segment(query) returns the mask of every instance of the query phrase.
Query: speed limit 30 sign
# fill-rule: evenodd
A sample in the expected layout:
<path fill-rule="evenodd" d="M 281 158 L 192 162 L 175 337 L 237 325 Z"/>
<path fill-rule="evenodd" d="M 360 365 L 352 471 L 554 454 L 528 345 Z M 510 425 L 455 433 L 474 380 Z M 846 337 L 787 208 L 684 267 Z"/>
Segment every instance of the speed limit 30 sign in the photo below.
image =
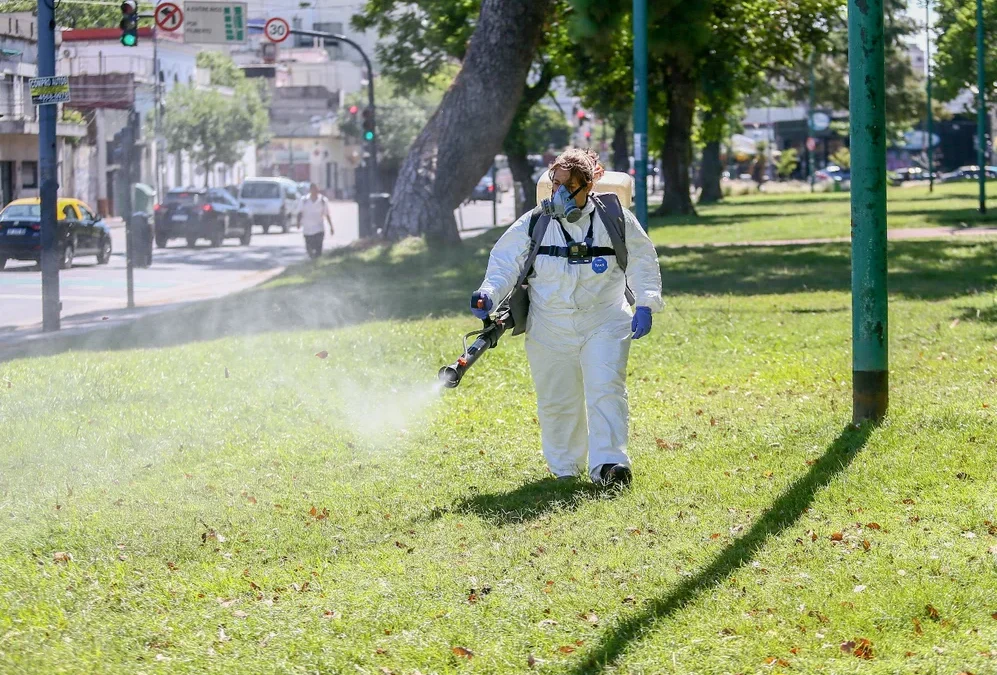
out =
<path fill-rule="evenodd" d="M 264 29 L 264 33 L 267 39 L 274 43 L 279 43 L 285 41 L 290 34 L 290 28 L 288 23 L 285 19 L 275 17 L 268 20 L 265 25 Z"/>

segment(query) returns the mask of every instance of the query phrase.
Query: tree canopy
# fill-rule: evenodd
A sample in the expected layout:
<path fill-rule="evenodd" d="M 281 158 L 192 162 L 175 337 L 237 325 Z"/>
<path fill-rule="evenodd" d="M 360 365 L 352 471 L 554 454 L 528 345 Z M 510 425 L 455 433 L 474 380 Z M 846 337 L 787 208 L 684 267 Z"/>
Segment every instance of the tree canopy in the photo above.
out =
<path fill-rule="evenodd" d="M 976 4 L 957 0 L 935 0 L 936 24 L 933 29 L 937 37 L 933 74 L 933 94 L 944 100 L 954 100 L 963 90 L 977 91 Z M 997 48 L 992 39 L 997 33 L 997 0 L 983 0 L 984 30 L 984 41 L 985 89 L 988 100 L 993 100 L 997 75 Z"/>
<path fill-rule="evenodd" d="M 196 165 L 209 169 L 218 164 L 231 165 L 240 159 L 245 143 L 266 141 L 270 119 L 257 83 L 246 78 L 227 56 L 216 52 L 202 52 L 198 55 L 197 66 L 206 68 L 211 73 L 212 87 L 202 88 L 195 85 L 176 85 L 165 98 L 163 132 L 169 152 L 185 152 Z M 215 87 L 228 87 L 231 93 L 221 91 Z"/>

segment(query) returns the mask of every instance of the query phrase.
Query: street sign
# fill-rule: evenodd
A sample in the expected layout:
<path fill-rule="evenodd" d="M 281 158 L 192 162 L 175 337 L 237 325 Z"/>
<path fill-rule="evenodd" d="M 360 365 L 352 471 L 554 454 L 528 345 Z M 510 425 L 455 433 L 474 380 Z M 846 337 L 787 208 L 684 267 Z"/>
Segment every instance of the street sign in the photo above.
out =
<path fill-rule="evenodd" d="M 806 141 L 806 147 L 809 151 L 813 152 L 816 148 L 816 139 L 812 137 L 808 137 Z"/>
<path fill-rule="evenodd" d="M 247 34 L 247 2 L 221 2 L 185 1 L 186 23 L 183 40 L 188 43 L 213 44 L 226 44 L 245 43 Z"/>
<path fill-rule="evenodd" d="M 829 129 L 831 118 L 827 113 L 820 111 L 814 111 L 811 116 L 811 127 L 813 131 L 823 131 Z"/>
<path fill-rule="evenodd" d="M 290 28 L 288 22 L 281 18 L 274 17 L 269 19 L 266 23 L 264 29 L 264 33 L 268 40 L 274 43 L 279 43 L 285 41 L 290 34 Z"/>
<path fill-rule="evenodd" d="M 32 105 L 46 105 L 70 102 L 70 89 L 68 76 L 54 76 L 56 77 L 29 78 L 29 86 Z"/>
<path fill-rule="evenodd" d="M 157 5 L 155 12 L 155 22 L 158 27 L 164 31 L 171 32 L 179 29 L 183 22 L 184 15 L 180 7 L 172 2 L 164 2 Z"/>

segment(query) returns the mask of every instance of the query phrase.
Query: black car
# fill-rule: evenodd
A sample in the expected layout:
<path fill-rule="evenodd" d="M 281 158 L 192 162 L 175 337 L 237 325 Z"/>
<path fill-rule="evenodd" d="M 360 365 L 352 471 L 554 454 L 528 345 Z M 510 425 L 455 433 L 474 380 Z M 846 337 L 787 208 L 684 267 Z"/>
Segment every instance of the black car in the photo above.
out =
<path fill-rule="evenodd" d="M 158 248 L 166 247 L 170 239 L 184 238 L 188 247 L 194 247 L 198 239 L 208 239 L 213 247 L 221 246 L 225 239 L 238 238 L 241 245 L 249 245 L 252 234 L 252 218 L 250 213 L 223 188 L 190 188 L 169 190 L 163 203 L 155 205 L 155 241 Z"/>
<path fill-rule="evenodd" d="M 60 265 L 63 270 L 72 267 L 74 258 L 90 255 L 96 256 L 97 264 L 108 264 L 112 254 L 111 229 L 81 201 L 73 199 L 59 199 L 57 203 L 57 226 L 55 246 L 60 256 Z M 41 224 L 39 199 L 17 199 L 0 212 L 0 269 L 4 268 L 8 259 L 22 260 L 39 262 L 41 257 Z"/>
<path fill-rule="evenodd" d="M 496 197 L 495 192 L 495 187 L 491 175 L 486 175 L 481 178 L 473 189 L 469 199 L 472 201 L 484 200 L 489 201 L 494 201 Z"/>

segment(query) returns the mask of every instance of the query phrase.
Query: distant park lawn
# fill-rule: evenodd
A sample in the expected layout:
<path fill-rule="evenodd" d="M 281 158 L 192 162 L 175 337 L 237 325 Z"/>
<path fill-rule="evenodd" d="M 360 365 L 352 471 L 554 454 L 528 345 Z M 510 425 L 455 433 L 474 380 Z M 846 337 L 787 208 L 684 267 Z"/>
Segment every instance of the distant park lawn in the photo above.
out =
<path fill-rule="evenodd" d="M 659 217 L 651 219 L 654 241 L 658 245 L 791 240 L 848 237 L 850 232 L 850 194 L 836 193 L 753 195 L 727 198 L 717 205 L 697 206 L 697 217 Z M 913 228 L 958 228 L 997 224 L 997 211 L 990 208 L 985 216 L 978 213 L 978 184 L 971 182 L 936 184 L 934 192 L 930 194 L 927 185 L 915 187 L 893 187 L 888 189 L 888 227 L 892 229 Z M 987 183 L 988 198 L 997 200 L 997 180 Z"/>
<path fill-rule="evenodd" d="M 465 309 L 498 231 L 438 255 L 417 241 L 326 255 L 318 264 L 296 267 L 261 288 L 91 334 L 61 339 L 0 363 L 0 672 L 5 673 L 644 673 L 985 673 L 997 671 L 997 245 L 990 241 L 906 241 L 890 243 L 891 411 L 882 427 L 851 427 L 849 245 L 670 249 L 661 258 L 668 308 L 655 316 L 653 333 L 633 346 L 629 377 L 636 484 L 625 494 L 606 493 L 585 482 L 554 482 L 545 473 L 522 339 L 508 337 L 473 368 L 459 387 L 437 398 L 431 389 L 438 367 L 459 355 L 461 335 L 477 326 Z M 701 211 L 725 223 L 654 228 L 655 241 L 676 241 L 674 232 L 773 237 L 818 218 L 829 237 L 847 231 L 847 196 L 826 201 L 746 198 Z M 947 215 L 912 215 L 939 204 L 912 190 L 891 207 L 906 210 L 909 226 Z M 958 187 L 938 190 L 964 213 L 974 206 Z"/>

